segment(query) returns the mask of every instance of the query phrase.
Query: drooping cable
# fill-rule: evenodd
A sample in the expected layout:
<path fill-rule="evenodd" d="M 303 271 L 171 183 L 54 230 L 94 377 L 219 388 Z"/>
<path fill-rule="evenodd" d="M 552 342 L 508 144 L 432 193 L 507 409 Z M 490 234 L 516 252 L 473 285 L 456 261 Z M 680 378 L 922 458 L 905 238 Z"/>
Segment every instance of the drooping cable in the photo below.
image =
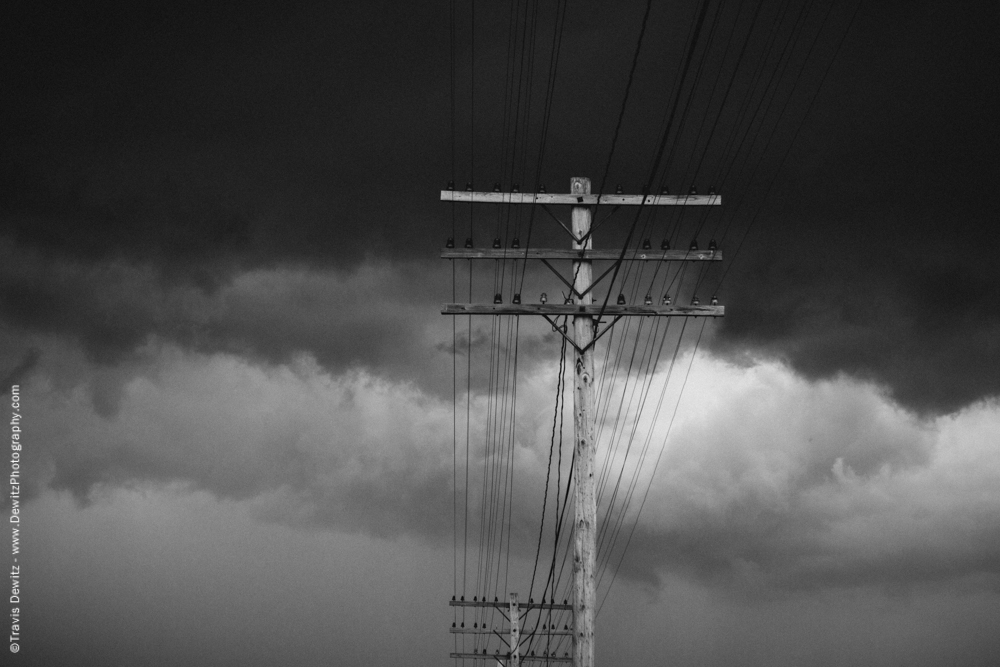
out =
<path fill-rule="evenodd" d="M 757 212 L 751 219 L 736 249 L 730 257 L 728 264 L 718 283 L 720 287 L 731 269 L 743 246 L 751 229 L 756 222 L 766 200 L 769 195 L 778 175 L 793 147 L 803 126 L 810 113 L 846 39 L 862 5 L 863 0 L 859 0 L 840 39 L 813 95 L 781 159 L 773 177 L 768 185 L 764 195 L 761 199 L 762 203 Z"/>
<path fill-rule="evenodd" d="M 648 498 L 649 491 L 664 450 L 667 439 L 672 428 L 683 393 L 686 386 L 705 327 L 704 321 L 690 359 L 680 393 L 675 404 L 673 413 L 670 421 L 659 452 L 655 461 L 649 482 L 644 493 L 643 498 L 629 534 L 627 541 L 614 571 L 611 582 L 596 612 L 595 617 L 599 614 L 615 580 L 628 548 L 634 535 L 638 520 Z"/>
<path fill-rule="evenodd" d="M 603 193 L 612 162 L 626 110 L 635 73 L 652 5 L 652 0 L 647 1 L 628 76 L 625 90 L 614 131 L 610 148 L 599 184 L 598 193 Z"/>
<path fill-rule="evenodd" d="M 562 337 L 560 355 L 559 372 L 557 380 L 556 397 L 553 419 L 547 470 L 544 488 L 541 518 L 535 558 L 529 590 L 529 600 L 532 596 L 535 579 L 543 537 L 549 485 L 551 474 L 553 455 L 555 449 L 558 419 L 563 409 L 561 402 L 564 377 L 567 341 Z M 558 486 L 555 494 L 558 495 Z"/>
<path fill-rule="evenodd" d="M 664 132 L 653 163 L 647 183 L 654 182 L 655 176 L 659 169 L 670 134 L 670 130 L 681 97 L 684 81 L 690 69 L 691 63 L 698 44 L 698 38 L 701 32 L 711 0 L 703 0 L 687 55 L 686 55 L 677 91 Z M 643 210 L 645 203 L 645 197 L 643 197 L 623 246 L 620 256 L 616 262 L 609 286 L 614 285 Z M 604 313 L 613 290 L 610 287 L 597 317 L 599 321 Z M 648 195 L 648 186 L 644 186 L 642 194 Z"/>

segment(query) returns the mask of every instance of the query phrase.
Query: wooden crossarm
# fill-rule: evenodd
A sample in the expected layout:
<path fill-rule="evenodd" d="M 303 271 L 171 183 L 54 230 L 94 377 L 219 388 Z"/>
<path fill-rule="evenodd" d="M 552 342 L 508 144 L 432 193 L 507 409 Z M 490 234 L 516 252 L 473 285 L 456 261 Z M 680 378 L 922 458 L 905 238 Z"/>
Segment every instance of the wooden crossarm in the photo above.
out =
<path fill-rule="evenodd" d="M 508 204 L 542 204 L 551 205 L 558 204 L 582 206 L 593 205 L 606 205 L 619 206 L 624 205 L 665 206 L 688 205 L 722 205 L 721 195 L 632 195 L 604 194 L 600 195 L 588 194 L 550 193 L 477 192 L 441 190 L 441 201 Z"/>
<path fill-rule="evenodd" d="M 602 313 L 602 305 L 597 303 L 584 305 L 567 304 L 470 304 L 448 303 L 443 305 L 441 313 L 447 315 L 546 315 L 561 316 L 590 315 L 595 316 Z M 724 306 L 719 305 L 697 306 L 616 305 L 608 304 L 603 310 L 603 315 L 613 317 L 636 316 L 698 317 L 724 317 Z M 465 603 L 469 606 L 475 606 L 470 603 Z"/>
<path fill-rule="evenodd" d="M 621 256 L 621 250 L 603 250 L 587 249 L 583 250 L 542 248 L 443 248 L 440 257 L 447 259 L 508 259 L 569 260 L 618 261 Z M 625 252 L 624 260 L 649 261 L 721 261 L 723 258 L 721 250 L 686 250 L 682 249 L 660 250 L 648 250 L 636 249 Z"/>
<path fill-rule="evenodd" d="M 450 653 L 448 657 L 455 658 L 460 658 L 476 660 L 498 661 L 503 661 L 509 656 L 505 653 L 497 654 L 463 653 Z M 566 656 L 529 656 L 520 656 L 520 662 L 550 662 L 571 663 L 573 658 Z"/>
<path fill-rule="evenodd" d="M 506 610 L 508 607 L 508 600 L 489 602 L 485 600 L 478 601 L 454 600 L 450 600 L 448 606 L 459 607 L 492 607 Z M 569 604 L 523 602 L 519 604 L 520 609 L 538 609 L 567 610 L 571 611 L 573 607 Z"/>

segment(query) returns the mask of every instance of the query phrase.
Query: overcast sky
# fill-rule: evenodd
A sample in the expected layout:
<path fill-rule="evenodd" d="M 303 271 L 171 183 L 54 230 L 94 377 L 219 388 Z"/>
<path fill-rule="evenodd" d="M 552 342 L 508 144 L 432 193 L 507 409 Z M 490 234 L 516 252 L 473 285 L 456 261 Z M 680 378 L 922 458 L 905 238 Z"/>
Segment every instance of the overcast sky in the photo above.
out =
<path fill-rule="evenodd" d="M 642 235 L 681 244 L 718 237 L 726 260 L 699 275 L 701 299 L 716 293 L 727 314 L 678 346 L 675 375 L 652 373 L 670 408 L 644 425 L 661 452 L 637 529 L 597 622 L 599 664 L 974 666 L 1000 663 L 1000 303 L 996 184 L 1000 179 L 997 11 L 993 3 L 863 2 L 723 3 L 652 3 L 612 161 L 608 160 L 647 3 L 566 3 L 563 32 L 555 33 L 556 6 L 538 2 L 534 90 L 525 134 L 511 140 L 504 117 L 509 4 L 474 3 L 456 1 L 454 95 L 448 2 L 300 3 L 20 3 L 3 11 L 0 122 L 0 393 L 19 383 L 25 431 L 21 651 L 10 665 L 440 665 L 449 659 L 454 571 L 452 324 L 439 310 L 452 296 L 452 268 L 437 255 L 447 236 L 468 236 L 468 208 L 457 223 L 438 195 L 449 179 L 487 189 L 540 182 L 556 193 L 578 175 L 635 193 L 648 183 L 665 122 L 674 125 L 652 186 L 720 191 L 721 210 L 643 218 Z M 559 338 L 546 327 L 524 323 L 520 335 L 511 578 L 525 595 L 532 567 L 558 376 Z M 488 407 L 489 361 L 470 369 L 473 442 L 480 446 Z M 552 35 L 561 34 L 545 151 L 539 152 Z M 617 212 L 595 238 L 596 247 L 620 248 L 634 218 Z M 547 214 L 531 221 L 532 244 L 567 243 Z M 558 294 L 561 284 L 542 270 L 525 274 L 531 290 Z M 693 33 L 699 39 L 674 117 L 673 96 Z M 473 236 L 487 245 L 498 223 L 489 214 L 473 219 Z M 755 108 L 769 110 L 759 128 L 751 123 Z"/>

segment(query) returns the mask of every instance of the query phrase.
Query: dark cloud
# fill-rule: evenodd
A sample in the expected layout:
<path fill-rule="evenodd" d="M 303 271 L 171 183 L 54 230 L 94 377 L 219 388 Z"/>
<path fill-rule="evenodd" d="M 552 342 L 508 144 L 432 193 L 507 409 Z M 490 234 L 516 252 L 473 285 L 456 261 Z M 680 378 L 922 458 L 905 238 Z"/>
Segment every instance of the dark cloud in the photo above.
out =
<path fill-rule="evenodd" d="M 418 239 L 422 232 L 398 217 L 411 206 L 412 187 L 400 185 L 400 146 L 410 144 L 408 164 L 427 147 L 414 143 L 412 132 L 389 121 L 404 113 L 420 125 L 438 86 L 425 62 L 440 51 L 420 43 L 444 28 L 433 13 L 404 3 L 393 9 L 397 20 L 385 23 L 379 3 L 291 8 L 254 2 L 235 11 L 193 4 L 141 10 L 109 3 L 69 12 L 25 5 L 8 24 L 7 63 L 15 67 L 8 94 L 1 109 L 8 142 L 0 172 L 3 230 L 24 245 L 63 255 L 91 260 L 125 257 L 175 269 L 235 260 L 252 265 L 270 265 L 288 258 L 313 262 L 357 262 L 372 243 L 391 249 L 392 229 Z M 372 175 L 388 169 L 395 182 L 391 188 Z M 378 47 L 392 42 L 399 51 Z"/>
<path fill-rule="evenodd" d="M 0 234 L 22 266 L 5 277 L 1 306 L 7 323 L 79 338 L 96 359 L 116 364 L 154 333 L 197 349 L 237 351 L 279 361 L 298 351 L 310 352 L 331 368 L 358 363 L 390 370 L 419 355 L 388 320 L 357 310 L 315 323 L 300 309 L 296 334 L 278 325 L 287 310 L 254 310 L 246 300 L 198 327 L 169 307 L 104 300 L 93 294 L 95 281 L 63 278 L 29 279 L 32 257 L 120 281 L 119 265 L 151 271 L 163 284 L 212 294 L 257 268 L 353 271 L 372 258 L 431 262 L 445 236 L 468 234 L 468 210 L 442 207 L 435 192 L 450 175 L 447 16 L 410 2 L 327 7 L 252 3 L 238 11 L 193 4 L 143 10 L 102 3 L 68 11 L 23 3 L 8 23 L 4 43 L 9 85 L 0 108 L 6 149 L 0 163 Z M 783 170 L 776 169 L 850 18 L 847 10 L 805 13 L 787 72 L 773 50 L 759 79 L 750 66 L 767 54 L 765 32 L 754 33 L 726 112 L 709 126 L 730 71 L 716 71 L 723 52 L 734 54 L 749 26 L 728 7 L 720 14 L 697 89 L 664 165 L 665 181 L 676 190 L 714 178 L 726 203 L 723 213 L 665 213 L 639 226 L 641 237 L 717 236 L 731 258 L 773 177 L 776 184 L 719 292 L 729 311 L 714 349 L 739 356 L 746 348 L 785 359 L 809 378 L 832 377 L 841 372 L 878 381 L 903 405 L 926 414 L 945 413 L 996 394 L 997 277 L 994 264 L 977 259 L 977 249 L 997 246 L 995 201 L 983 194 L 998 176 L 997 89 L 988 64 L 996 61 L 996 43 L 987 32 L 993 5 L 973 3 L 948 11 L 926 4 L 883 2 L 863 5 Z M 573 174 L 602 174 L 643 3 L 612 8 L 595 5 L 568 15 L 542 173 L 534 175 L 535 153 L 519 153 L 524 169 L 503 165 L 505 105 L 500 104 L 507 43 L 486 27 L 507 20 L 499 7 L 481 8 L 475 66 L 479 114 L 474 132 L 468 127 L 470 66 L 466 33 L 458 45 L 456 180 L 483 183 L 542 180 L 555 190 Z M 654 10 L 610 178 L 634 190 L 644 184 L 695 4 Z M 472 223 L 476 239 L 527 233 L 528 219 L 495 220 L 494 211 L 480 211 Z M 600 231 L 598 245 L 621 243 L 632 219 L 622 213 Z M 764 120 L 750 121 L 747 112 L 770 97 L 743 97 L 753 81 L 776 95 Z M 534 244 L 564 244 L 550 220 L 531 222 Z M 538 51 L 535 102 L 544 98 L 545 49 Z M 791 19 L 766 8 L 760 23 L 790 30 Z M 794 76 L 814 35 L 820 36 L 800 79 Z M 540 114 L 533 116 L 527 146 L 538 146 Z M 539 35 L 548 35 L 552 16 L 542 15 Z M 448 299 L 445 285 L 426 305 Z M 702 278 L 708 289 L 717 283 L 718 271 Z"/>
<path fill-rule="evenodd" d="M 966 6 L 955 12 L 921 4 L 903 20 L 879 7 L 863 8 L 866 20 L 860 21 L 772 195 L 722 291 L 729 307 L 715 349 L 740 355 L 747 346 L 780 357 L 809 378 L 829 378 L 842 372 L 878 382 L 901 404 L 924 414 L 946 413 L 1000 393 L 997 335 L 1000 331 L 1000 280 L 996 263 L 983 260 L 982 250 L 1000 245 L 996 200 L 985 193 L 1000 174 L 1000 139 L 991 120 L 1000 110 L 1000 92 L 983 68 L 997 58 L 997 41 L 988 36 L 980 18 L 996 10 Z"/>
<path fill-rule="evenodd" d="M 36 557 L 48 592 L 30 597 L 52 640 L 21 655 L 40 664 L 74 655 L 177 658 L 223 662 L 235 627 L 276 627 L 314 663 L 328 600 L 359 598 L 340 623 L 352 638 L 321 645 L 357 664 L 374 662 L 364 619 L 384 620 L 386 610 L 426 617 L 426 596 L 391 595 L 379 565 L 342 558 L 343 531 L 376 536 L 379 554 L 414 541 L 443 545 L 452 529 L 451 356 L 472 342 L 472 441 L 482 446 L 493 332 L 486 321 L 455 335 L 437 305 L 451 299 L 447 265 L 435 257 L 444 237 L 531 237 L 535 246 L 567 243 L 549 219 L 441 205 L 436 192 L 449 177 L 483 187 L 540 181 L 559 191 L 572 175 L 601 176 L 645 2 L 569 4 L 544 165 L 534 174 L 548 54 L 544 38 L 535 52 L 534 118 L 527 135 L 512 136 L 507 101 L 507 6 L 477 2 L 476 59 L 471 69 L 468 4 L 459 3 L 456 166 L 451 174 L 447 6 L 405 2 L 182 4 L 19 3 L 0 27 L 4 93 L 0 105 L 0 377 L 23 382 L 34 472 L 23 493 L 40 511 Z M 816 103 L 805 113 L 853 7 L 837 2 L 801 80 L 782 72 L 765 122 L 749 118 L 779 60 L 775 51 L 757 79 L 753 67 L 771 35 L 800 34 L 790 61 L 797 66 L 826 10 L 813 4 L 804 26 L 789 31 L 798 6 L 767 4 L 717 127 L 711 109 L 727 91 L 728 71 L 715 80 L 721 50 L 737 53 L 752 6 L 720 2 L 722 24 L 705 26 L 714 51 L 692 77 L 702 95 L 679 107 L 681 131 L 668 142 L 662 177 L 673 191 L 716 185 L 727 203 L 722 211 L 664 212 L 640 219 L 636 237 L 685 243 L 717 236 L 732 267 L 718 291 L 728 316 L 705 340 L 744 368 L 699 388 L 697 372 L 686 390 L 701 399 L 693 420 L 677 424 L 618 578 L 646 584 L 689 578 L 707 585 L 683 614 L 658 615 L 650 630 L 672 641 L 697 610 L 722 619 L 682 661 L 721 664 L 720 636 L 735 660 L 775 664 L 766 633 L 793 634 L 753 604 L 742 636 L 703 590 L 773 593 L 868 589 L 847 605 L 852 624 L 884 601 L 877 593 L 938 584 L 995 591 L 999 579 L 995 452 L 999 275 L 987 252 L 998 245 L 994 185 L 998 178 L 996 7 L 983 1 L 953 6 L 881 0 L 864 3 Z M 655 4 L 608 184 L 638 190 L 646 181 L 698 2 Z M 557 336 L 539 322 L 521 325 L 519 404 L 539 412 L 519 415 L 513 452 L 517 499 L 510 534 L 515 560 L 533 558 L 545 471 Z M 972 609 L 956 593 L 952 633 L 935 648 L 953 659 L 960 634 L 986 665 L 989 633 L 994 597 Z M 833 633 L 825 596 L 816 603 L 821 640 L 786 649 L 788 664 L 840 655 L 835 637 L 863 638 L 889 653 L 880 631 Z M 226 512 L 248 508 L 267 521 L 334 532 L 329 543 L 271 524 L 253 549 Z M 618 211 L 596 236 L 599 247 L 620 245 L 634 218 Z M 161 535 L 164 506 L 190 501 L 195 517 L 226 510 L 207 524 L 185 517 Z M 450 554 L 413 570 L 393 567 L 395 589 L 447 568 Z M 296 579 L 289 572 L 289 549 L 324 563 Z M 330 571 L 352 582 L 324 597 L 312 583 Z M 702 300 L 715 288 L 727 264 L 697 274 Z M 922 613 L 928 637 L 940 633 L 941 609 L 928 602 Z M 559 282 L 531 274 L 524 293 L 558 292 Z M 931 662 L 924 636 L 897 654 Z M 258 650 L 265 632 L 234 650 L 269 656 L 287 643 Z M 97 616 L 62 603 L 69 598 L 101 601 Z M 551 36 L 552 6 L 542 4 L 538 36 Z M 200 571 L 199 596 L 175 582 Z M 803 117 L 807 119 L 780 173 L 779 161 Z M 64 491 L 88 509 L 50 505 Z M 809 383 L 777 370 L 768 358 L 782 359 Z M 476 81 L 476 128 L 469 127 L 472 76 Z M 135 488 L 96 513 L 97 499 Z M 476 301 L 493 297 L 487 270 Z M 472 449 L 472 474 L 484 471 L 484 456 Z M 124 644 L 107 629 L 134 628 Z M 741 392 L 741 381 L 773 373 Z M 397 650 L 404 658 L 427 634 Z"/>
<path fill-rule="evenodd" d="M 1000 394 L 1000 382 L 995 371 L 1000 363 L 996 341 L 1000 330 L 1000 294 L 992 266 L 969 262 L 908 259 L 890 245 L 832 258 L 824 264 L 830 275 L 817 275 L 808 261 L 796 257 L 792 240 L 775 241 L 779 249 L 763 253 L 765 257 L 748 259 L 745 266 L 754 266 L 739 282 L 727 287 L 727 302 L 732 304 L 714 345 L 716 350 L 742 354 L 747 346 L 780 357 L 809 378 L 829 378 L 842 372 L 881 383 L 899 403 L 925 414 L 952 412 L 983 398 Z"/>
<path fill-rule="evenodd" d="M 435 394 L 450 396 L 453 390 L 452 348 L 462 376 L 471 375 L 473 392 L 509 390 L 509 383 L 499 379 L 501 363 L 504 376 L 513 377 L 515 355 L 522 370 L 559 352 L 561 340 L 545 321 L 485 318 L 470 325 L 440 314 L 441 303 L 449 299 L 448 265 L 442 261 L 403 263 L 373 261 L 345 270 L 293 268 L 263 269 L 239 273 L 209 287 L 185 281 L 177 283 L 147 265 L 121 262 L 72 262 L 9 247 L 0 249 L 0 316 L 10 323 L 11 350 L 22 350 L 49 335 L 64 338 L 80 346 L 95 365 L 89 382 L 95 405 L 103 415 L 114 416 L 121 387 L 143 362 L 148 345 L 175 344 L 196 352 L 234 354 L 264 365 L 285 365 L 306 354 L 335 375 L 360 368 L 390 379 L 407 381 Z M 502 355 L 490 357 L 492 342 L 497 341 Z M 473 364 L 467 367 L 471 331 Z M 538 278 L 529 274 L 528 283 Z"/>

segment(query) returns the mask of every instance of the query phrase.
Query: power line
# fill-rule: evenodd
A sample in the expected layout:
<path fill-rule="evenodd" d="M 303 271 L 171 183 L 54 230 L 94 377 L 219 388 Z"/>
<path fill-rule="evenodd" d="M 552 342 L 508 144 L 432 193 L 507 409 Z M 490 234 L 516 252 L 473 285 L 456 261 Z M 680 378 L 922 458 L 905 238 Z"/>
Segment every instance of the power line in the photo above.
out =
<path fill-rule="evenodd" d="M 701 9 L 694 30 L 694 35 L 682 70 L 680 82 L 671 112 L 648 179 L 647 183 L 653 183 L 663 156 L 670 130 L 680 98 L 680 93 L 691 64 L 708 8 L 711 0 L 703 0 Z M 642 212 L 645 202 L 645 196 L 639 207 L 622 249 L 620 257 L 616 263 L 610 283 L 613 286 Z M 599 321 L 606 309 L 611 290 L 609 289 L 597 318 Z M 643 195 L 648 194 L 648 187 L 644 187 Z"/>
<path fill-rule="evenodd" d="M 703 321 L 701 330 L 690 359 L 681 390 L 675 405 L 674 410 L 651 474 L 649 483 L 644 493 L 643 498 L 629 534 L 628 540 L 616 566 L 612 579 L 598 609 L 599 613 L 613 584 L 635 532 L 639 517 L 645 505 L 657 469 L 676 416 L 679 405 L 693 366 L 694 359 L 704 331 L 705 324 Z"/>

